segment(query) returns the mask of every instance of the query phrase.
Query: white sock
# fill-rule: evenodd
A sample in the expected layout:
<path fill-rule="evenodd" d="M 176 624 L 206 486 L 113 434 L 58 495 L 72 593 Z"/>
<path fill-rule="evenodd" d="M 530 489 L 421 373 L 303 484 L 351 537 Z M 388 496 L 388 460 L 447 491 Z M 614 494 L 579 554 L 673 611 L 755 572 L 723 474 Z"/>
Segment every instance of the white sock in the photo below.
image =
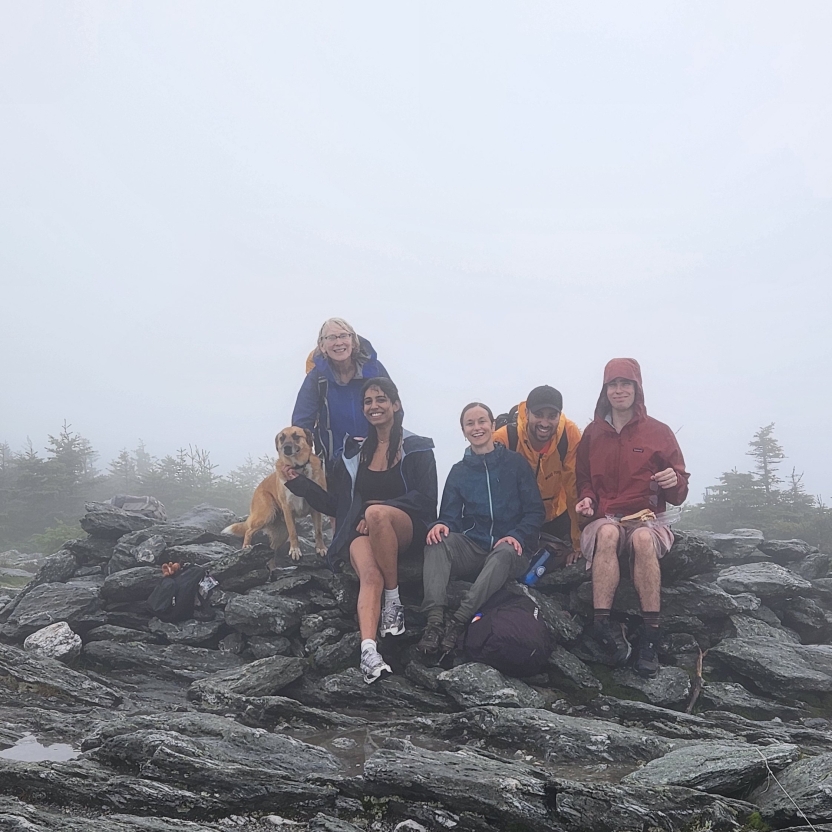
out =
<path fill-rule="evenodd" d="M 361 643 L 361 650 L 362 654 L 365 650 L 377 651 L 376 641 L 372 639 L 364 639 Z"/>
<path fill-rule="evenodd" d="M 384 606 L 387 607 L 393 605 L 400 605 L 399 588 L 397 585 L 395 588 L 390 590 L 384 588 Z"/>

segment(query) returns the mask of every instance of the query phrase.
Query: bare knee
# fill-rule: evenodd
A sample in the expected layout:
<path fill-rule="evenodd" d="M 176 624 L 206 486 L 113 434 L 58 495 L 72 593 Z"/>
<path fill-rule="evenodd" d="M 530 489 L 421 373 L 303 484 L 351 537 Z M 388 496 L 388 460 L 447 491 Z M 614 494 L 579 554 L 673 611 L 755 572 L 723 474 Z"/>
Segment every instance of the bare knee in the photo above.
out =
<path fill-rule="evenodd" d="M 602 526 L 598 530 L 596 537 L 596 546 L 600 544 L 606 548 L 611 546 L 616 547 L 619 541 L 620 534 L 617 526 L 611 523 Z"/>
<path fill-rule="evenodd" d="M 640 560 L 648 559 L 653 560 L 657 559 L 656 547 L 651 532 L 645 528 L 635 530 L 632 536 L 631 541 L 635 557 Z"/>
<path fill-rule="evenodd" d="M 389 524 L 391 521 L 390 513 L 391 507 L 379 504 L 373 504 L 366 508 L 364 514 L 364 518 L 368 526 L 376 526 L 380 524 Z"/>

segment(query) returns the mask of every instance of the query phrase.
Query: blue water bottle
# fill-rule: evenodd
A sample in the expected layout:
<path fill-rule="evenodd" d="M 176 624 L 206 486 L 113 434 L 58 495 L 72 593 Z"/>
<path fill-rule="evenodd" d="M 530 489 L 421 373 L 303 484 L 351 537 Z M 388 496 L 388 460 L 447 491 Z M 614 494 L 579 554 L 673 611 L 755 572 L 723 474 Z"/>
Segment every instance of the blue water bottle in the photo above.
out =
<path fill-rule="evenodd" d="M 525 585 L 530 587 L 535 585 L 546 572 L 548 563 L 553 554 L 547 547 L 541 550 L 523 579 Z"/>

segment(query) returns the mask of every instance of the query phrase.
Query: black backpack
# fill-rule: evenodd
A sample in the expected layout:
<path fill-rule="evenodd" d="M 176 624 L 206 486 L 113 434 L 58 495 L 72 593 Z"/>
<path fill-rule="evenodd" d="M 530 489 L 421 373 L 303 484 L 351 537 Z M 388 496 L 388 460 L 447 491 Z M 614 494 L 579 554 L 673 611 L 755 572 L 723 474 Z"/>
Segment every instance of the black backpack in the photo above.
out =
<path fill-rule="evenodd" d="M 186 564 L 172 576 L 163 577 L 148 599 L 148 605 L 153 615 L 166 622 L 177 622 L 193 618 L 200 582 L 205 576 L 207 571 L 205 567 L 192 564 Z"/>
<path fill-rule="evenodd" d="M 519 406 L 515 405 L 508 413 L 499 414 L 495 419 L 495 430 L 506 426 L 508 438 L 508 446 L 510 450 L 516 451 L 519 439 L 518 430 L 518 418 Z M 558 455 L 563 466 L 568 449 L 568 441 L 567 432 L 565 429 L 557 445 Z"/>
<path fill-rule="evenodd" d="M 469 660 L 485 663 L 510 676 L 521 677 L 534 675 L 544 671 L 551 649 L 551 636 L 542 618 L 542 613 L 536 602 L 527 594 L 515 595 L 504 589 L 497 592 L 483 607 L 481 616 L 475 618 L 468 627 L 463 645 Z"/>

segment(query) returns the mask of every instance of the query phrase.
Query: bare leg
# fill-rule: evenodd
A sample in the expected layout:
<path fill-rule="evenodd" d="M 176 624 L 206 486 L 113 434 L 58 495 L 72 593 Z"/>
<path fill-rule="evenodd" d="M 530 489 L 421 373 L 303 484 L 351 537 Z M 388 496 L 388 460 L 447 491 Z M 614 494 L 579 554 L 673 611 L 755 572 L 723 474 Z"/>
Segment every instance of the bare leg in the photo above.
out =
<path fill-rule="evenodd" d="M 316 552 L 321 556 L 326 556 L 326 548 L 323 541 L 322 524 L 322 515 L 318 512 L 310 509 L 310 513 L 313 521 L 315 540 L 315 544 Z"/>
<path fill-rule="evenodd" d="M 638 595 L 642 611 L 659 613 L 660 609 L 661 573 L 659 562 L 653 537 L 647 529 L 637 529 L 633 534 L 631 539 L 634 552 L 633 575 L 633 582 Z"/>
<path fill-rule="evenodd" d="M 609 524 L 601 527 L 597 533 L 595 550 L 592 565 L 593 606 L 596 610 L 603 609 L 611 609 L 620 580 L 620 573 L 617 550 L 619 539 L 619 529 L 617 525 Z"/>
<path fill-rule="evenodd" d="M 368 506 L 365 512 L 365 519 L 368 529 L 368 536 L 372 555 L 383 577 L 384 588 L 391 590 L 398 586 L 397 567 L 399 553 L 407 549 L 412 540 L 413 526 L 409 516 L 403 510 L 380 504 Z"/>
<path fill-rule="evenodd" d="M 361 639 L 376 639 L 380 614 L 382 590 L 384 586 L 384 579 L 374 557 L 369 538 L 362 536 L 353 541 L 350 547 L 350 559 L 359 579 L 359 592 L 357 606 L 357 612 Z"/>

